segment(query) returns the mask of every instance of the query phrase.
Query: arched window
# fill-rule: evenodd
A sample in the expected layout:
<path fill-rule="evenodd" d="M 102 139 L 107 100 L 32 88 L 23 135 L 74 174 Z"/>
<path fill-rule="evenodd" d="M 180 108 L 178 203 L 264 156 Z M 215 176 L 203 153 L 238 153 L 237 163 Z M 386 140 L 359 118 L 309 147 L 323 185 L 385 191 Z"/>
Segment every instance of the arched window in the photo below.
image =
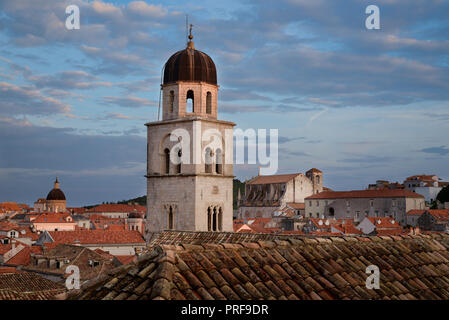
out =
<path fill-rule="evenodd" d="M 177 166 L 177 173 L 180 174 L 181 172 L 181 168 L 182 162 L 181 164 L 182 151 L 180 148 L 178 151 L 178 156 L 179 164 Z"/>
<path fill-rule="evenodd" d="M 167 147 L 164 151 L 165 155 L 164 153 L 165 161 L 165 173 L 168 174 L 169 174 L 170 162 L 170 151 Z"/>
<path fill-rule="evenodd" d="M 217 211 L 215 207 L 214 207 L 213 211 L 212 220 L 212 231 L 217 231 Z"/>
<path fill-rule="evenodd" d="M 222 209 L 220 206 L 218 214 L 218 231 L 222 231 Z"/>
<path fill-rule="evenodd" d="M 333 216 L 332 217 L 335 215 L 335 211 L 333 207 L 329 208 L 329 216 Z"/>
<path fill-rule="evenodd" d="M 206 148 L 205 153 L 205 172 L 208 173 L 212 173 L 212 166 L 213 160 L 212 162 L 213 153 L 211 149 L 210 148 Z"/>
<path fill-rule="evenodd" d="M 188 90 L 186 98 L 186 112 L 189 113 L 193 113 L 195 111 L 194 106 L 194 92 L 192 90 Z"/>
<path fill-rule="evenodd" d="M 173 113 L 174 109 L 174 91 L 172 91 L 174 90 L 170 91 L 169 98 L 169 113 Z"/>
<path fill-rule="evenodd" d="M 171 206 L 170 205 L 168 216 L 168 229 L 172 230 L 173 228 L 174 230 L 174 223 L 173 210 Z"/>
<path fill-rule="evenodd" d="M 211 114 L 212 112 L 212 96 L 211 92 L 207 92 L 206 101 L 206 112 L 207 114 Z"/>
<path fill-rule="evenodd" d="M 216 161 L 215 170 L 217 174 L 222 174 L 222 167 L 223 169 L 222 160 L 222 153 L 220 149 L 217 149 L 216 152 Z"/>
<path fill-rule="evenodd" d="M 320 176 L 316 176 L 316 184 L 320 184 Z"/>
<path fill-rule="evenodd" d="M 212 225 L 211 227 L 212 218 L 211 209 L 209 206 L 207 210 L 208 226 L 208 231 L 211 231 Z"/>

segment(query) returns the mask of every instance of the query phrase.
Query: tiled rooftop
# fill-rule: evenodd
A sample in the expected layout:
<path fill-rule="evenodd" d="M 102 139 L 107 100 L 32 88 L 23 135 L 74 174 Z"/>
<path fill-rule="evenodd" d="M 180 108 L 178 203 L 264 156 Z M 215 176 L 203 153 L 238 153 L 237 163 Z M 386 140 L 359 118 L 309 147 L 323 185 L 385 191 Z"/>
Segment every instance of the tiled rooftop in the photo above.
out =
<path fill-rule="evenodd" d="M 67 244 L 136 244 L 145 244 L 145 241 L 142 236 L 138 231 L 123 230 L 119 231 L 99 230 L 85 230 L 81 231 L 50 231 L 49 233 L 53 240 L 58 243 Z"/>
<path fill-rule="evenodd" d="M 65 292 L 65 287 L 62 285 L 42 277 L 33 273 L 23 272 L 18 273 L 4 273 L 0 274 L 0 300 L 44 300 L 53 299 L 55 295 Z"/>
<path fill-rule="evenodd" d="M 366 237 L 323 237 L 285 236 L 283 240 L 277 239 L 260 241 L 233 243 L 220 243 L 219 237 L 215 243 L 164 245 L 156 246 L 139 258 L 138 262 L 118 268 L 94 282 L 87 283 L 80 292 L 72 293 L 70 299 L 102 299 L 106 300 L 161 299 L 342 299 L 449 299 L 449 235 L 433 234 L 431 235 Z M 377 265 L 380 270 L 380 289 L 366 289 L 365 282 L 368 276 L 365 272 L 368 265 Z"/>

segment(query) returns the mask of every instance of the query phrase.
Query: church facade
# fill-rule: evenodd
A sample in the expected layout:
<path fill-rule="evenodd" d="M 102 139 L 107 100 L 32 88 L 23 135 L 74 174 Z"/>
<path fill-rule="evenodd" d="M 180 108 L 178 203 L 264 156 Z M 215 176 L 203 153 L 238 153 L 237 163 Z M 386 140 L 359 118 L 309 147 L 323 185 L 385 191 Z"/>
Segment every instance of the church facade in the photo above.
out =
<path fill-rule="evenodd" d="M 217 103 L 218 86 L 215 64 L 208 55 L 195 49 L 191 34 L 186 48 L 173 54 L 165 64 L 162 88 L 162 120 L 154 122 L 147 123 L 147 200 L 146 235 L 166 230 L 213 231 L 233 231 L 232 199 L 233 195 L 233 166 L 232 162 L 233 140 L 225 138 L 234 127 L 234 123 L 217 119 L 218 112 Z"/>
<path fill-rule="evenodd" d="M 313 167 L 304 174 L 300 173 L 263 176 L 258 176 L 246 182 L 245 189 L 245 194 L 242 196 L 239 191 L 237 215 L 237 219 L 260 218 L 272 218 L 278 212 L 289 208 L 294 211 L 296 211 L 296 215 L 304 215 L 304 202 L 306 197 L 319 193 L 323 191 L 323 172 Z"/>

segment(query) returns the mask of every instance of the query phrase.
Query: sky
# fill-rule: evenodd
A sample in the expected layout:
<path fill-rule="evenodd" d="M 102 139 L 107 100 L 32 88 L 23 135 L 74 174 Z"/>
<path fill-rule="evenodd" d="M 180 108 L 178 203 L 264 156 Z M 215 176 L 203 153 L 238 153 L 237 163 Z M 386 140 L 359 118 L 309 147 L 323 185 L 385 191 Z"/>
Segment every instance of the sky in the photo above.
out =
<path fill-rule="evenodd" d="M 70 207 L 132 198 L 146 194 L 146 133 L 144 123 L 157 120 L 161 70 L 167 58 L 185 47 L 185 14 L 193 25 L 195 47 L 211 56 L 216 65 L 219 86 L 219 119 L 234 121 L 238 128 L 279 129 L 279 173 L 305 172 L 313 166 L 323 171 L 324 185 L 335 190 L 362 189 L 379 179 L 402 182 L 407 176 L 418 174 L 434 174 L 449 181 L 449 2 L 441 0 L 313 0 L 150 1 L 22 0 L 0 0 L 0 201 L 14 201 L 31 204 L 38 198 L 45 197 L 57 175 Z M 365 27 L 366 7 L 373 4 L 380 8 L 380 30 L 369 30 Z M 65 10 L 71 4 L 80 8 L 80 30 L 69 30 L 64 26 L 68 15 Z M 258 174 L 258 164 L 234 166 L 234 174 L 243 181 Z"/>

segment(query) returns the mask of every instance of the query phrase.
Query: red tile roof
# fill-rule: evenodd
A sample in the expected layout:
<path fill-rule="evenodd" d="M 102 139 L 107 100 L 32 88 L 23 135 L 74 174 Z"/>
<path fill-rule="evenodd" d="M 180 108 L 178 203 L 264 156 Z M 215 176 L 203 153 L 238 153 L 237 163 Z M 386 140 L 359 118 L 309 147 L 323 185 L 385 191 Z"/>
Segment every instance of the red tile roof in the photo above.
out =
<path fill-rule="evenodd" d="M 439 210 L 427 210 L 436 220 L 441 221 L 448 221 L 449 219 L 449 210 L 447 209 L 443 209 Z"/>
<path fill-rule="evenodd" d="M 22 211 L 23 209 L 15 202 L 2 202 L 4 203 L 0 203 L 0 208 L 2 208 L 7 211 Z"/>
<path fill-rule="evenodd" d="M 429 182 L 438 181 L 431 178 L 436 177 L 435 175 L 415 175 L 413 176 L 408 177 L 407 176 L 406 181 L 420 180 L 419 181 Z"/>
<path fill-rule="evenodd" d="M 119 255 L 115 256 L 118 261 L 124 265 L 131 263 L 136 261 L 137 259 L 135 255 Z"/>
<path fill-rule="evenodd" d="M 291 203 L 287 203 L 287 207 L 288 206 L 296 210 L 306 209 L 305 208 L 305 203 L 301 203 L 289 202 Z"/>
<path fill-rule="evenodd" d="M 20 251 L 14 256 L 10 259 L 5 262 L 5 264 L 9 265 L 18 266 L 24 266 L 29 264 L 30 263 L 30 259 L 31 253 L 32 251 L 30 247 L 26 247 Z"/>
<path fill-rule="evenodd" d="M 388 189 L 383 189 L 379 190 L 364 190 L 342 191 L 327 191 L 316 194 L 305 198 L 306 200 L 319 199 L 334 199 L 357 198 L 401 198 L 405 197 L 410 198 L 424 198 L 424 196 L 414 192 L 408 190 Z"/>
<path fill-rule="evenodd" d="M 0 274 L 11 273 L 19 273 L 23 271 L 18 270 L 14 267 L 0 267 Z"/>
<path fill-rule="evenodd" d="M 95 213 L 111 212 L 122 213 L 141 212 L 146 212 L 146 207 L 144 206 L 138 205 L 116 204 L 101 204 L 86 211 L 90 213 L 97 212 Z"/>
<path fill-rule="evenodd" d="M 261 175 L 256 177 L 247 182 L 247 184 L 269 184 L 282 183 L 286 183 L 293 179 L 302 173 L 293 173 L 295 174 L 290 174 L 270 175 L 265 176 Z"/>
<path fill-rule="evenodd" d="M 101 230 L 85 230 L 81 231 L 52 231 L 48 232 L 52 238 L 56 243 L 71 244 L 140 244 L 145 244 L 145 241 L 142 236 L 138 231 L 130 230 L 117 231 Z"/>
<path fill-rule="evenodd" d="M 409 210 L 407 213 L 407 215 L 423 215 L 421 214 L 425 213 L 426 210 Z"/>
<path fill-rule="evenodd" d="M 376 229 L 383 228 L 398 229 L 396 228 L 402 229 L 402 228 L 397 221 L 390 217 L 366 217 L 375 225 Z"/>
<path fill-rule="evenodd" d="M 75 223 L 71 217 L 69 213 L 45 213 L 40 215 L 31 222 L 36 223 L 71 223 L 71 224 Z M 67 220 L 72 220 L 70 221 Z"/>

